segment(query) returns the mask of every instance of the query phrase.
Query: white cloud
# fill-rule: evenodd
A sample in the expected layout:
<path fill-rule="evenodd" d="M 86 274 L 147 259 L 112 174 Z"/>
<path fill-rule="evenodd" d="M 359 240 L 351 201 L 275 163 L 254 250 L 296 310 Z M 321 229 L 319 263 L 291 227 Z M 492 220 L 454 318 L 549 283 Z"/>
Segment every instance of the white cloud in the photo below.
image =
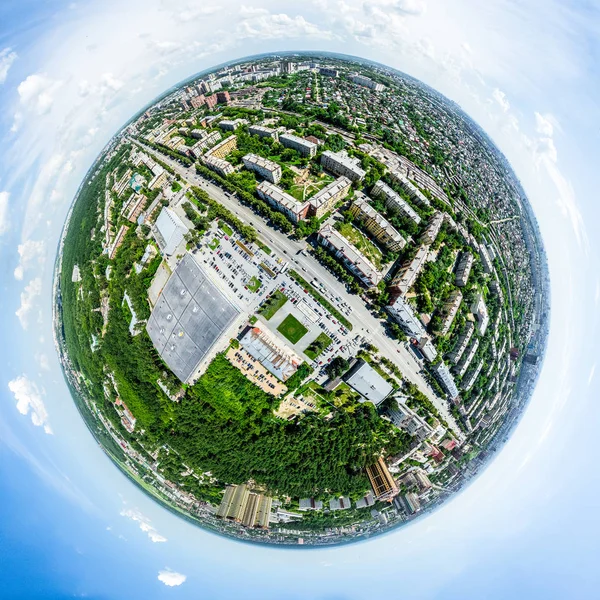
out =
<path fill-rule="evenodd" d="M 173 571 L 167 568 L 158 572 L 158 577 L 159 581 L 170 587 L 179 586 L 185 582 L 187 578 L 187 576 L 183 574 Z"/>
<path fill-rule="evenodd" d="M 9 193 L 6 191 L 0 191 L 0 235 L 4 235 L 8 231 L 10 227 L 9 214 Z"/>
<path fill-rule="evenodd" d="M 159 543 L 166 542 L 167 538 L 159 534 L 151 524 L 150 519 L 144 516 L 139 509 L 123 509 L 120 514 L 138 523 L 141 530 L 147 534 L 150 540 L 154 543 Z"/>
<path fill-rule="evenodd" d="M 13 393 L 17 403 L 16 406 L 18 411 L 24 415 L 31 414 L 31 420 L 34 425 L 43 427 L 45 432 L 49 435 L 53 433 L 48 421 L 48 414 L 42 398 L 42 394 L 35 383 L 29 379 L 24 374 L 8 382 L 8 389 Z"/>
<path fill-rule="evenodd" d="M 504 112 L 508 112 L 510 109 L 510 104 L 504 92 L 496 88 L 492 91 L 492 96 L 499 105 Z"/>
<path fill-rule="evenodd" d="M 32 240 L 28 240 L 18 246 L 19 262 L 18 266 L 14 269 L 14 277 L 18 280 L 22 280 L 25 271 L 31 267 L 34 263 L 43 264 L 45 257 L 45 242 L 42 240 L 36 241 Z"/>
<path fill-rule="evenodd" d="M 49 371 L 50 369 L 49 361 L 47 355 L 44 353 L 36 353 L 35 358 L 39 365 L 41 369 L 45 371 Z"/>
<path fill-rule="evenodd" d="M 29 320 L 30 314 L 35 307 L 37 297 L 40 296 L 42 285 L 41 278 L 37 277 L 29 282 L 22 293 L 20 299 L 21 299 L 20 306 L 15 313 L 24 329 L 27 330 L 29 326 Z"/>
<path fill-rule="evenodd" d="M 34 74 L 27 77 L 24 81 L 20 83 L 17 89 L 20 99 L 22 105 L 38 115 L 42 115 L 46 114 L 51 110 L 54 100 L 54 94 L 61 85 L 61 82 L 53 80 L 42 74 Z"/>
<path fill-rule="evenodd" d="M 397 0 L 394 5 L 395 10 L 402 14 L 413 16 L 417 16 L 425 13 L 426 9 L 426 2 L 423 0 Z"/>
<path fill-rule="evenodd" d="M 10 68 L 17 58 L 17 53 L 10 48 L 5 48 L 0 51 L 0 84 L 2 84 L 6 81 Z"/>
<path fill-rule="evenodd" d="M 535 112 L 536 126 L 536 131 L 540 134 L 547 137 L 552 137 L 554 133 L 554 127 L 549 116 L 545 116 L 539 113 L 540 112 Z"/>

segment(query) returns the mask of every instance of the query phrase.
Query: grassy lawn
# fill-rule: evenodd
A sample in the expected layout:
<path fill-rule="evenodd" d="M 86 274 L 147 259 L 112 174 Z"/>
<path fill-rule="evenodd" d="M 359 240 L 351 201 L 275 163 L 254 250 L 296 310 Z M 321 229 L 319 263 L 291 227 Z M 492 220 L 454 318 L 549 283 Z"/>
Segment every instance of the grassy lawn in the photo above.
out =
<path fill-rule="evenodd" d="M 215 250 L 219 247 L 220 243 L 219 239 L 215 237 L 208 245 L 210 249 L 214 251 Z"/>
<path fill-rule="evenodd" d="M 296 319 L 293 315 L 289 314 L 279 326 L 277 329 L 285 338 L 293 344 L 295 344 L 309 331 L 306 327 Z"/>
<path fill-rule="evenodd" d="M 254 276 L 253 276 L 247 286 L 247 287 L 251 292 L 256 293 L 260 288 L 262 284 L 258 278 Z"/>
<path fill-rule="evenodd" d="M 283 293 L 277 290 L 266 300 L 259 312 L 266 320 L 270 320 L 277 311 L 287 302 L 288 298 Z"/>
<path fill-rule="evenodd" d="M 257 246 L 264 252 L 268 255 L 270 255 L 273 253 L 272 252 L 271 248 L 259 241 L 256 241 Z"/>
<path fill-rule="evenodd" d="M 323 351 L 332 344 L 332 339 L 323 332 L 319 334 L 319 335 L 309 346 L 304 352 L 312 361 L 319 356 Z"/>
<path fill-rule="evenodd" d="M 366 257 L 373 263 L 378 270 L 381 270 L 382 266 L 382 253 L 365 235 L 349 223 L 339 223 L 337 227 L 341 234 L 349 241 Z"/>
<path fill-rule="evenodd" d="M 290 270 L 289 272 L 290 276 L 298 282 L 316 300 L 333 316 L 343 325 L 349 330 L 352 330 L 352 324 L 329 302 L 319 293 L 317 289 L 300 276 L 296 271 Z"/>
<path fill-rule="evenodd" d="M 229 225 L 223 221 L 219 221 L 218 226 L 223 232 L 229 236 L 232 236 L 233 232 L 233 231 Z"/>

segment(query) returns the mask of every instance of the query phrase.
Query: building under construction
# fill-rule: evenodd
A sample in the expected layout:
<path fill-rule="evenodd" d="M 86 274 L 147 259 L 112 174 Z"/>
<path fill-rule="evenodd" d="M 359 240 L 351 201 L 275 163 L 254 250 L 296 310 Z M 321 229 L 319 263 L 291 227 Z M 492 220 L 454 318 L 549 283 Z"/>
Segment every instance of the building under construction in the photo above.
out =
<path fill-rule="evenodd" d="M 367 473 L 376 498 L 379 500 L 390 500 L 399 493 L 399 489 L 395 481 L 382 458 L 379 457 L 378 461 L 374 464 L 367 467 Z"/>

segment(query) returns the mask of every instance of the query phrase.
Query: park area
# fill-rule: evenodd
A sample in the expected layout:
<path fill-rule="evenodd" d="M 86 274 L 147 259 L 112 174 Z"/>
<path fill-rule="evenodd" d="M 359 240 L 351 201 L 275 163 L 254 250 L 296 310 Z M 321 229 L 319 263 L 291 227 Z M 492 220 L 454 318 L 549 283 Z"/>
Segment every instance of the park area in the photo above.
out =
<path fill-rule="evenodd" d="M 292 315 L 290 313 L 282 322 L 277 329 L 289 342 L 295 345 L 309 330 Z"/>

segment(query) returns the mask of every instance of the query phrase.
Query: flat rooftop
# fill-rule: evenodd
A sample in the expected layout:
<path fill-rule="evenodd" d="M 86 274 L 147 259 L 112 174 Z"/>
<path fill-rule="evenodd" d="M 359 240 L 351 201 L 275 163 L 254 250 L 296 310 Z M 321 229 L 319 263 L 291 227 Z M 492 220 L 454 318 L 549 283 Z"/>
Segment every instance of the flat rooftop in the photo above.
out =
<path fill-rule="evenodd" d="M 367 400 L 376 405 L 380 404 L 392 391 L 393 387 L 366 362 L 362 359 L 358 359 L 356 363 L 349 373 L 344 376 L 345 382 Z"/>
<path fill-rule="evenodd" d="M 213 345 L 237 318 L 239 311 L 228 299 L 209 279 L 190 254 L 186 253 L 169 279 L 157 301 L 146 326 L 147 331 L 155 347 L 166 364 L 182 382 L 187 382 Z"/>

